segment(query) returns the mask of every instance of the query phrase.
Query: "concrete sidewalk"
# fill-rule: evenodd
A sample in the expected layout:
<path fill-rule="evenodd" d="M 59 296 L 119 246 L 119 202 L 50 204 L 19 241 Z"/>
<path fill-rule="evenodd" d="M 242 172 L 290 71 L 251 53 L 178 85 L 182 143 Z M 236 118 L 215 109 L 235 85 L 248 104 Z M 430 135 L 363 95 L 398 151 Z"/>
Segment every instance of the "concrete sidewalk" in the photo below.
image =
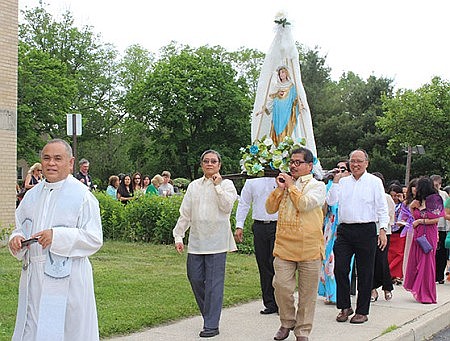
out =
<path fill-rule="evenodd" d="M 393 293 L 393 299 L 389 302 L 384 300 L 383 292 L 379 290 L 379 300 L 371 304 L 369 321 L 361 325 L 350 324 L 349 322 L 341 323 L 336 322 L 335 318 L 338 313 L 336 306 L 324 304 L 322 296 L 318 298 L 312 334 L 309 339 L 313 341 L 324 340 L 349 340 L 404 341 L 421 340 L 432 335 L 450 324 L 450 284 L 437 285 L 438 299 L 438 304 L 421 304 L 415 301 L 411 294 L 399 286 L 395 286 Z M 148 341 L 178 340 L 249 341 L 272 340 L 280 324 L 278 315 L 261 315 L 258 311 L 262 308 L 260 300 L 230 308 L 223 309 L 220 325 L 220 334 L 216 337 L 207 339 L 198 337 L 198 333 L 202 328 L 202 317 L 198 316 L 182 320 L 169 324 L 152 328 L 141 332 L 125 336 L 107 339 L 117 341 Z M 292 332 L 286 340 L 296 340 Z M 355 310 L 355 297 L 352 297 L 352 306 Z M 395 330 L 382 335 L 390 327 Z"/>

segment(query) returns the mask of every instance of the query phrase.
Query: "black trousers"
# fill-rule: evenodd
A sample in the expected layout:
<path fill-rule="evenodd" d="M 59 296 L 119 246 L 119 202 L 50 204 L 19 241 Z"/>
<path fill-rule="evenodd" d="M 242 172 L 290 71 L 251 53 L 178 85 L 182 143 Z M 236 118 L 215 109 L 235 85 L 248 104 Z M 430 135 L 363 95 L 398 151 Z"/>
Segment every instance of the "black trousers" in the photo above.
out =
<path fill-rule="evenodd" d="M 375 257 L 377 245 L 377 236 L 375 223 L 365 223 L 363 224 L 340 224 L 337 229 L 337 237 L 333 249 L 335 257 L 335 266 L 334 271 L 337 287 L 337 309 L 345 309 L 351 307 L 350 292 L 350 282 L 349 278 L 351 257 L 355 255 L 357 278 L 357 288 L 358 294 L 357 298 L 356 311 L 357 314 L 367 315 L 369 312 L 371 291 L 372 287 Z"/>
<path fill-rule="evenodd" d="M 445 240 L 447 235 L 447 231 L 438 231 L 438 241 L 437 248 L 435 256 L 436 262 L 436 282 L 445 280 L 444 279 L 444 275 L 446 270 L 447 261 L 448 257 L 448 249 L 445 248 Z"/>
<path fill-rule="evenodd" d="M 273 259 L 274 261 L 273 253 L 276 230 L 276 222 L 266 223 L 254 221 L 252 228 L 254 241 L 255 254 L 260 276 L 260 281 L 263 303 L 266 308 L 276 310 L 278 309 L 274 295 L 274 289 L 272 283 L 274 275 Z"/>
<path fill-rule="evenodd" d="M 392 279 L 389 267 L 388 258 L 388 251 L 390 243 L 390 235 L 387 235 L 387 245 L 383 251 L 377 246 L 376 250 L 375 259 L 374 272 L 372 289 L 376 289 L 382 286 L 382 290 L 392 291 L 393 289 Z"/>

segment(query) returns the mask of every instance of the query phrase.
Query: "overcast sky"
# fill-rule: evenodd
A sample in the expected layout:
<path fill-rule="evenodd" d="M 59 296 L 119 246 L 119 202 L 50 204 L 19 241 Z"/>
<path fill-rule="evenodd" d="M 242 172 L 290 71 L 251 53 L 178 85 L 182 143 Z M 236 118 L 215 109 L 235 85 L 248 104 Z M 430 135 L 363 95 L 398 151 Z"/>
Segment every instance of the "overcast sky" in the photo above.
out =
<path fill-rule="evenodd" d="M 274 17 L 278 11 L 285 11 L 292 25 L 294 39 L 311 48 L 318 47 L 322 56 L 326 56 L 327 65 L 332 69 L 332 76 L 336 81 L 343 72 L 353 71 L 365 79 L 371 75 L 393 78 L 396 88 L 416 89 L 429 81 L 436 75 L 450 81 L 450 46 L 449 42 L 450 26 L 450 0 L 376 0 L 293 0 L 285 1 L 251 0 L 167 0 L 163 1 L 149 0 L 45 0 L 51 13 L 56 16 L 68 9 L 75 15 L 77 25 L 92 25 L 96 33 L 100 33 L 104 42 L 113 43 L 121 53 L 129 46 L 137 43 L 155 53 L 172 40 L 195 47 L 207 44 L 211 46 L 220 45 L 231 51 L 243 46 L 267 52 L 273 38 Z M 19 0 L 19 9 L 35 7 L 39 0 Z"/>

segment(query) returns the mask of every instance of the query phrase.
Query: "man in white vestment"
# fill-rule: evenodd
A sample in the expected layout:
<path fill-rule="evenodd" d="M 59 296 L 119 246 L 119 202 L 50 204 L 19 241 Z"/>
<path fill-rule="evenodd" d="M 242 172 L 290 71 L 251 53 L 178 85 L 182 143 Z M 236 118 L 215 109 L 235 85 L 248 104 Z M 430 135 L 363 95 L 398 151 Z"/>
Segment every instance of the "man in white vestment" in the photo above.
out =
<path fill-rule="evenodd" d="M 74 159 L 70 145 L 62 140 L 56 139 L 48 142 L 41 152 L 41 161 L 45 180 L 40 183 L 27 192 L 16 212 L 16 227 L 9 240 L 9 248 L 12 254 L 23 263 L 19 289 L 19 299 L 15 329 L 12 341 L 23 340 L 49 341 L 53 340 L 70 341 L 74 340 L 87 341 L 99 340 L 97 316 L 94 292 L 92 268 L 88 257 L 98 251 L 103 243 L 102 227 L 98 202 L 88 188 L 70 174 L 73 167 Z"/>

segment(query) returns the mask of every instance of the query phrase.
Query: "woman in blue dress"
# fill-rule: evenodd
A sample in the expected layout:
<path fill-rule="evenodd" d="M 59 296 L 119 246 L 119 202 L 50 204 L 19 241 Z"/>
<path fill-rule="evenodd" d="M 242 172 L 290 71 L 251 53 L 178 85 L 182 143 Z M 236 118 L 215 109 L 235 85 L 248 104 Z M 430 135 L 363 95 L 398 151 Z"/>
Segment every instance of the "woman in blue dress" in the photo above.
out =
<path fill-rule="evenodd" d="M 336 283 L 334 275 L 334 257 L 333 248 L 336 237 L 338 221 L 338 204 L 331 206 L 326 204 L 326 211 L 324 221 L 324 232 L 323 230 L 325 245 L 325 257 L 322 262 L 322 266 L 319 281 L 318 294 L 324 297 L 326 304 L 336 304 Z M 341 161 L 337 163 L 337 168 L 332 171 L 337 172 L 345 173 L 346 176 L 350 175 L 348 161 Z M 331 179 L 327 184 L 327 192 L 332 184 Z"/>

